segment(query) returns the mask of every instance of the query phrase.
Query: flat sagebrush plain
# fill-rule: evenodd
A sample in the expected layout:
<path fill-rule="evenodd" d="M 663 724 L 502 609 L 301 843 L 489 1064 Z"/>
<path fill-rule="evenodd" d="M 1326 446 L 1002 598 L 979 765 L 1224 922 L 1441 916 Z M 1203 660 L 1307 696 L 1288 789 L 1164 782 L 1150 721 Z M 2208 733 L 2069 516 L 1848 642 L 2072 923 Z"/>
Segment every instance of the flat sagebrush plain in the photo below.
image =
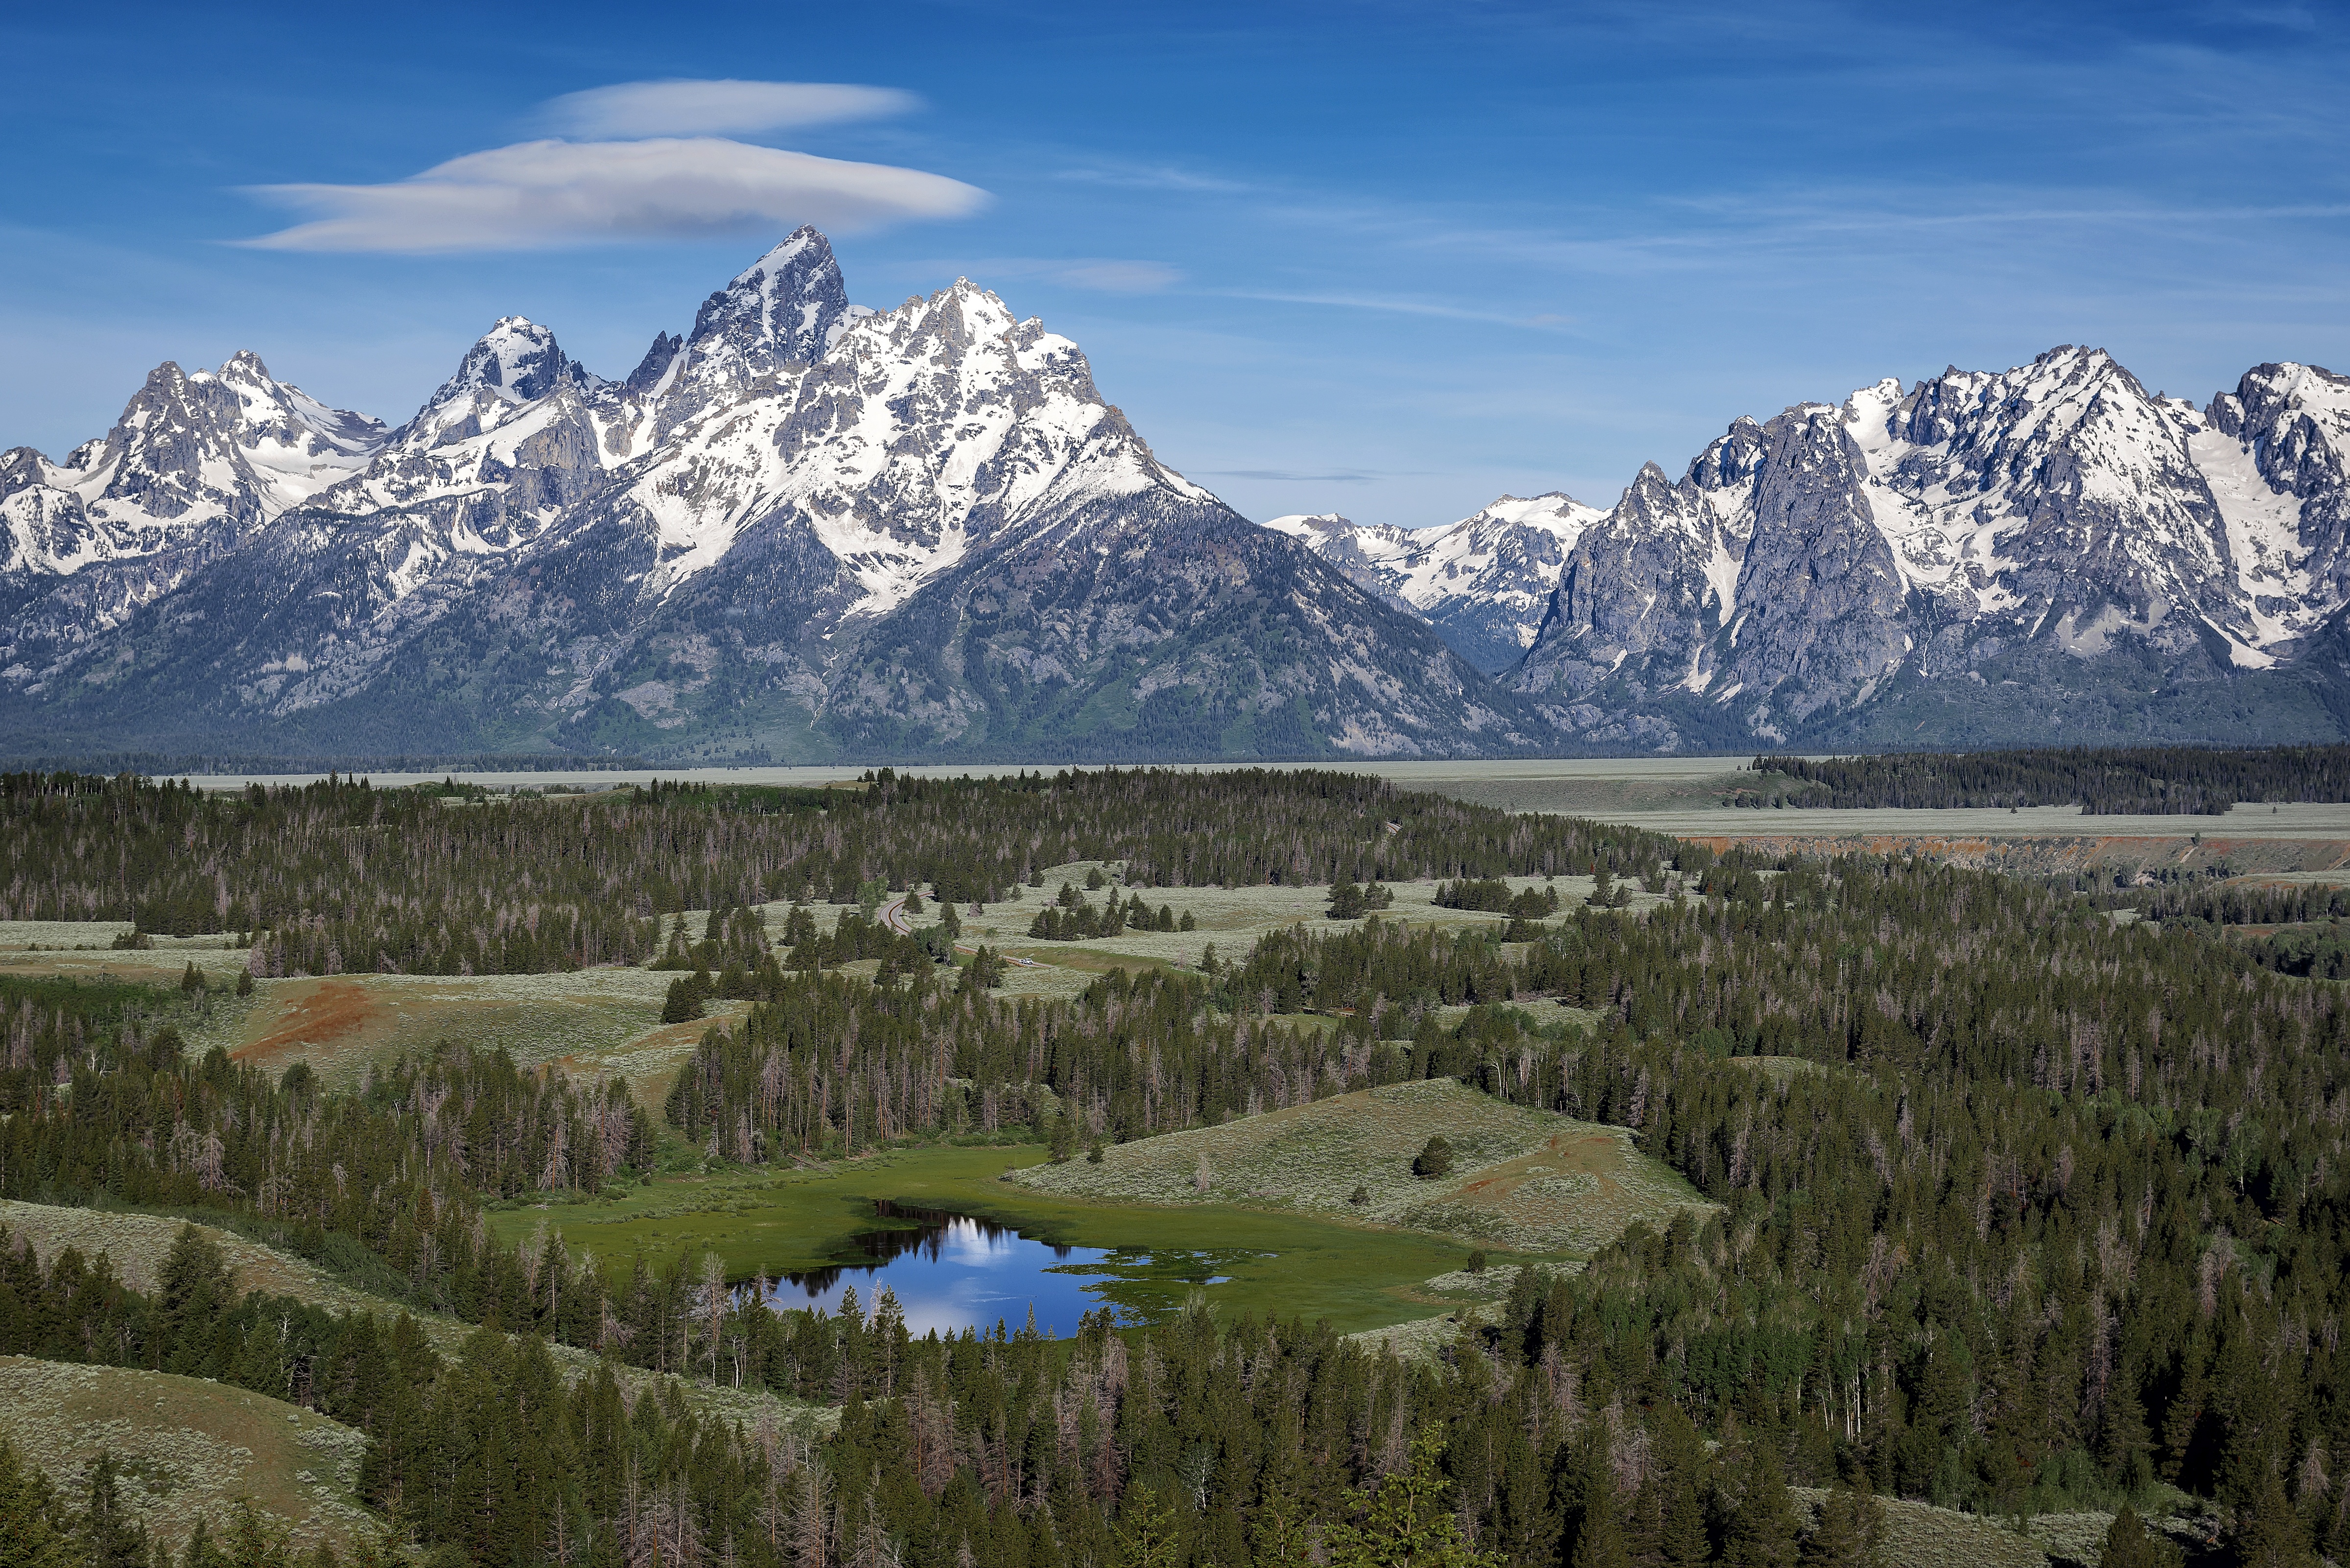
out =
<path fill-rule="evenodd" d="M 1678 1175 L 1633 1149 L 1628 1131 L 1515 1106 L 1447 1079 L 1390 1085 L 1104 1149 L 1102 1160 L 1028 1167 L 1012 1179 L 1057 1196 L 1168 1206 L 1209 1203 L 1261 1208 L 1416 1231 L 1532 1253 L 1585 1254 L 1614 1239 L 1636 1220 L 1661 1229 L 1677 1210 L 1710 1207 Z M 1432 1136 L 1442 1136 L 1453 1149 L 1453 1169 L 1442 1179 L 1422 1179 L 1410 1172 L 1412 1158 Z"/>

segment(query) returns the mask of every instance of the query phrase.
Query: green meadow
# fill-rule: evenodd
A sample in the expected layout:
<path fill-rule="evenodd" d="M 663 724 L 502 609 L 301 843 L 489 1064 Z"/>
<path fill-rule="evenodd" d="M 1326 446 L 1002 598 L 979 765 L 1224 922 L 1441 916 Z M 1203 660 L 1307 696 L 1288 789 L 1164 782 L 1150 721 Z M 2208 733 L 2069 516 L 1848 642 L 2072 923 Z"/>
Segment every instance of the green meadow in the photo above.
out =
<path fill-rule="evenodd" d="M 1468 1247 L 1428 1235 L 1214 1205 L 1141 1206 L 1047 1195 L 998 1179 L 1006 1172 L 1044 1161 L 1041 1145 L 912 1147 L 782 1175 L 734 1172 L 661 1178 L 618 1200 L 495 1210 L 488 1216 L 494 1231 L 508 1243 L 526 1239 L 542 1224 L 560 1231 L 568 1245 L 612 1261 L 640 1252 L 652 1262 L 713 1251 L 738 1280 L 866 1261 L 854 1238 L 891 1225 L 875 1217 L 876 1199 L 992 1220 L 1048 1243 L 1150 1254 L 1151 1265 L 1129 1269 L 1107 1292 L 1122 1305 L 1153 1314 L 1178 1305 L 1204 1272 L 1229 1278 L 1204 1290 L 1215 1311 L 1320 1320 L 1350 1334 L 1429 1315 L 1450 1303 L 1424 1288 L 1424 1281 L 1461 1268 Z"/>

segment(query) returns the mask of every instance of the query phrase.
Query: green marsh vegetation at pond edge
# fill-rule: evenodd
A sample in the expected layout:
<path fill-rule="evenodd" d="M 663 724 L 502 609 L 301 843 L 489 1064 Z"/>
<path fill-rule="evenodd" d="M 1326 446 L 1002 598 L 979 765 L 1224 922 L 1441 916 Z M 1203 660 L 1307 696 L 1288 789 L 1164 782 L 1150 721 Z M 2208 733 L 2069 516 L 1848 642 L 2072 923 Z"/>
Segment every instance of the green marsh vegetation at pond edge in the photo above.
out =
<path fill-rule="evenodd" d="M 876 1219 L 875 1201 L 953 1212 L 1001 1224 L 1048 1243 L 1170 1254 L 1214 1254 L 1229 1282 L 1205 1289 L 1215 1311 L 1328 1320 L 1339 1332 L 1356 1332 L 1428 1316 L 1442 1304 L 1419 1289 L 1422 1281 L 1461 1267 L 1467 1248 L 1438 1238 L 1212 1205 L 1172 1209 L 1117 1205 L 1045 1196 L 998 1180 L 1003 1172 L 1044 1162 L 1044 1146 L 908 1147 L 796 1172 L 733 1171 L 660 1179 L 617 1200 L 496 1210 L 487 1216 L 494 1237 L 507 1244 L 527 1240 L 542 1224 L 561 1231 L 567 1243 L 611 1264 L 640 1251 L 655 1263 L 714 1252 L 732 1279 L 865 1262 L 855 1236 L 914 1222 Z M 1162 1293 L 1145 1288 L 1132 1293 L 1139 1308 Z"/>

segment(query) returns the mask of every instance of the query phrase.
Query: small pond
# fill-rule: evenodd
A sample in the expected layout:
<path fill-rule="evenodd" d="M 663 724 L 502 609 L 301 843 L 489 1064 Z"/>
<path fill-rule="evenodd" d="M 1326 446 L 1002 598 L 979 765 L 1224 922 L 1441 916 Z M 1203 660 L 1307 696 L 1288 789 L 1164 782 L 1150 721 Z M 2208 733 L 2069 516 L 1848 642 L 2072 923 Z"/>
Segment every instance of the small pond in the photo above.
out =
<path fill-rule="evenodd" d="M 876 1201 L 877 1220 L 892 1223 L 852 1239 L 863 1260 L 787 1275 L 772 1285 L 768 1300 L 778 1309 L 836 1308 L 851 1286 L 868 1314 L 884 1286 L 894 1293 L 911 1335 L 993 1330 L 999 1321 L 1016 1333 L 1033 1308 L 1038 1331 L 1061 1338 L 1075 1333 L 1084 1314 L 1109 1307 L 1125 1324 L 1149 1322 L 1179 1310 L 1191 1291 L 1223 1282 L 1232 1262 L 1256 1254 L 1106 1249 L 1047 1244 L 991 1220 Z"/>

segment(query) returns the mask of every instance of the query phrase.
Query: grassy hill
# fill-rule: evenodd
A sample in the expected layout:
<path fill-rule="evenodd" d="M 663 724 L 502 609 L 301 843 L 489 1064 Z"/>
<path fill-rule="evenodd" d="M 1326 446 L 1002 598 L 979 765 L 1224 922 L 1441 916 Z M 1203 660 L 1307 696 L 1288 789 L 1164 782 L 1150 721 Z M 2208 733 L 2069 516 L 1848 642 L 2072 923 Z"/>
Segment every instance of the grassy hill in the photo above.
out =
<path fill-rule="evenodd" d="M 1661 1228 L 1678 1210 L 1706 1206 L 1698 1193 L 1665 1166 L 1636 1152 L 1627 1131 L 1512 1106 L 1448 1079 L 1397 1084 L 1107 1148 L 1098 1166 L 1085 1159 L 1018 1170 L 1010 1179 L 1055 1195 L 1166 1205 L 1212 1203 L 1285 1210 L 1419 1231 L 1525 1252 L 1587 1255 L 1638 1219 Z M 1430 1137 L 1440 1134 L 1453 1147 L 1454 1168 L 1444 1178 L 1425 1181 L 1411 1175 L 1410 1161 Z M 1367 1202 L 1350 1201 L 1357 1185 L 1366 1189 Z"/>
<path fill-rule="evenodd" d="M 0 1430 L 62 1487 L 76 1489 L 101 1450 L 111 1450 L 121 1467 L 124 1502 L 152 1535 L 177 1545 L 201 1515 L 220 1528 L 240 1499 L 279 1523 L 305 1548 L 328 1541 L 340 1552 L 374 1533 L 370 1517 L 355 1495 L 366 1438 L 324 1417 L 232 1386 L 165 1374 L 0 1356 Z"/>
<path fill-rule="evenodd" d="M 0 1200 L 0 1228 L 25 1238 L 46 1262 L 68 1245 L 88 1259 L 105 1253 L 126 1285 L 148 1294 L 156 1289 L 156 1273 L 184 1221 L 168 1217 Z M 224 1230 L 200 1225 L 196 1228 L 223 1249 L 240 1291 L 281 1294 L 338 1313 L 410 1314 L 442 1355 L 454 1355 L 475 1328 L 459 1319 L 403 1305 L 354 1288 L 307 1261 Z M 729 1421 L 755 1422 L 764 1412 L 782 1422 L 816 1412 L 816 1408 L 760 1390 L 687 1383 L 679 1386 L 700 1413 Z M 593 1353 L 567 1346 L 549 1345 L 550 1355 L 567 1380 L 588 1375 L 600 1364 Z M 633 1391 L 667 1381 L 654 1373 L 616 1365 L 615 1375 Z"/>

